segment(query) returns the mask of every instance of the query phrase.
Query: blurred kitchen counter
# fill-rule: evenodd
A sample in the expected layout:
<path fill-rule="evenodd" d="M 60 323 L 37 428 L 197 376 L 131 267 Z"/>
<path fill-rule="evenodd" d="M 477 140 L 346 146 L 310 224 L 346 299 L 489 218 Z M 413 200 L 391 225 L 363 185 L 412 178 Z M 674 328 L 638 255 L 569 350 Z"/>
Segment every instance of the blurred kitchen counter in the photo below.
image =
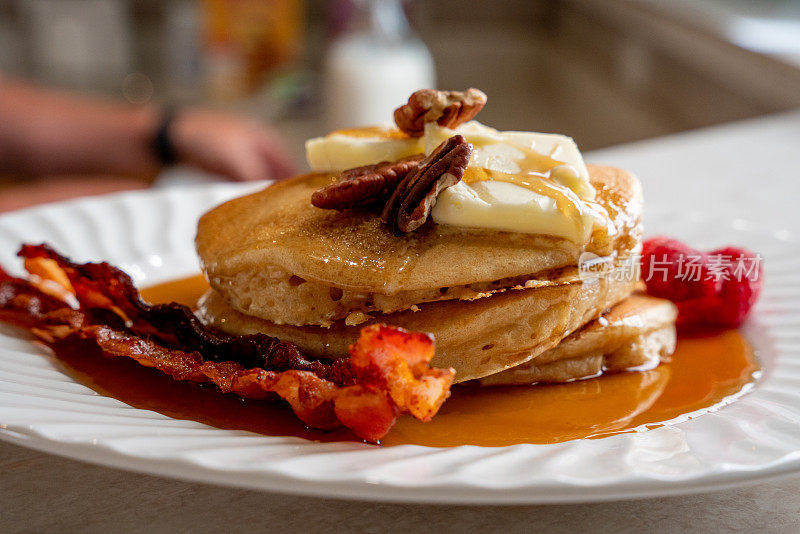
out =
<path fill-rule="evenodd" d="M 800 107 L 800 66 L 773 55 L 759 53 L 736 44 L 721 28 L 732 16 L 705 8 L 709 1 L 595 0 L 558 0 L 550 2 L 510 2 L 469 5 L 452 1 L 429 3 L 421 32 L 435 59 L 442 88 L 476 86 L 488 92 L 489 102 L 479 119 L 498 128 L 562 132 L 574 137 L 582 149 L 589 150 Z"/>
<path fill-rule="evenodd" d="M 677 0 L 671 3 L 652 0 L 559 0 L 544 2 L 514 0 L 499 3 L 444 0 L 419 4 L 418 30 L 435 59 L 440 87 L 451 89 L 479 87 L 490 96 L 478 119 L 498 129 L 558 132 L 574 137 L 582 150 L 592 150 L 777 112 L 800 107 L 800 62 L 793 62 L 789 56 L 746 47 L 749 42 L 733 29 L 749 27 L 744 21 L 767 21 L 753 5 L 746 14 L 737 15 L 738 0 Z M 303 142 L 309 137 L 326 133 L 324 125 L 313 117 L 279 120 L 278 124 L 298 161 L 303 161 Z M 764 11 L 788 3 L 784 0 L 755 3 Z M 244 107 L 246 113 L 257 109 Z"/>
<path fill-rule="evenodd" d="M 761 53 L 790 64 L 800 66 L 800 3 L 795 0 L 672 0 L 668 2 L 656 0 L 637 0 L 671 17 L 681 19 L 687 24 L 700 27 L 724 40 L 748 50 Z"/>
<path fill-rule="evenodd" d="M 478 2 L 439 0 L 435 2 L 417 2 L 417 25 L 436 62 L 440 88 L 479 87 L 489 94 L 489 102 L 478 119 L 500 129 L 532 130 L 564 133 L 574 137 L 583 151 L 593 150 L 800 107 L 800 65 L 791 54 L 781 54 L 769 49 L 754 50 L 758 35 L 777 14 L 800 12 L 799 4 L 782 0 L 748 3 L 737 0 L 677 0 L 666 2 L 651 0 L 577 0 Z M 299 167 L 304 168 L 304 140 L 327 132 L 318 115 L 321 104 L 312 94 L 312 105 L 301 114 L 276 111 L 270 99 L 259 98 L 216 104 L 217 108 L 235 111 L 258 120 L 271 120 L 283 137 Z M 324 39 L 321 35 L 321 0 L 310 2 L 309 54 L 306 60 L 309 72 L 319 72 Z M 42 201 L 55 199 L 45 181 L 21 186 L 13 181 L 0 179 L 0 192 L 41 191 Z M 97 188 L 99 192 L 138 185 L 107 176 Z M 156 93 L 156 101 L 169 101 L 169 95 Z M 148 26 L 140 32 L 147 36 L 158 33 Z M 212 104 L 200 98 L 197 104 Z M 156 23 L 145 16 L 145 24 Z M 149 0 L 143 6 L 159 4 Z"/>

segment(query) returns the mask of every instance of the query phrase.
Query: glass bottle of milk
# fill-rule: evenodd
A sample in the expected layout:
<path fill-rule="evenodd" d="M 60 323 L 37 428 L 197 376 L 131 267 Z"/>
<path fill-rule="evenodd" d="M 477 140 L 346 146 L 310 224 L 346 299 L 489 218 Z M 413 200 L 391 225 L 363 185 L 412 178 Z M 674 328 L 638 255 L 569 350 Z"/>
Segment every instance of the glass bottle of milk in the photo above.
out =
<path fill-rule="evenodd" d="M 405 103 L 412 92 L 422 88 L 435 88 L 435 68 L 431 55 L 422 41 L 413 34 L 399 0 L 355 0 L 356 16 L 361 23 L 333 41 L 325 55 L 323 90 L 325 99 L 324 118 L 328 130 L 369 125 L 377 125 L 393 121 L 393 109 Z"/>

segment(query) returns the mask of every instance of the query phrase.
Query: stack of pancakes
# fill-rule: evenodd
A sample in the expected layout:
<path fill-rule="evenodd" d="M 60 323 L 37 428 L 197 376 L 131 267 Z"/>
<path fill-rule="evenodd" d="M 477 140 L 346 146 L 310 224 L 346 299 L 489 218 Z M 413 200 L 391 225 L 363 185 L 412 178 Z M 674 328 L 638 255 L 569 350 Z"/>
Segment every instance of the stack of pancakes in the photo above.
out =
<path fill-rule="evenodd" d="M 480 379 L 485 385 L 561 382 L 594 376 L 604 371 L 652 368 L 674 350 L 676 311 L 669 302 L 636 294 L 640 281 L 635 257 L 641 246 L 642 194 L 637 179 L 622 169 L 589 165 L 590 181 L 597 191 L 596 202 L 608 213 L 610 224 L 595 230 L 587 246 L 550 236 L 427 224 L 414 233 L 398 238 L 372 212 L 321 210 L 310 205 L 311 193 L 332 181 L 332 174 L 310 174 L 275 184 L 260 192 L 229 201 L 201 217 L 195 244 L 212 288 L 201 301 L 199 315 L 204 322 L 234 334 L 261 332 L 296 344 L 312 357 L 342 358 L 362 327 L 375 321 L 433 334 L 436 342 L 435 366 L 455 368 L 457 382 Z M 588 254 L 605 268 L 588 276 L 580 263 Z"/>

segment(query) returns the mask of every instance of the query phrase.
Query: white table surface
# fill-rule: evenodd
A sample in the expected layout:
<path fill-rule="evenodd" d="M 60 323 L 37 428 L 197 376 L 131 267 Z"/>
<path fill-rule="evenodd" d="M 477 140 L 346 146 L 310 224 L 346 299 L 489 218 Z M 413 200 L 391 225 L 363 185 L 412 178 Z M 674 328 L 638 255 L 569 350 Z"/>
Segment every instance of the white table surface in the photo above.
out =
<path fill-rule="evenodd" d="M 800 193 L 800 110 L 653 139 L 587 153 L 585 157 L 588 162 L 624 167 L 637 175 L 643 184 L 645 200 L 662 205 L 684 206 L 687 211 L 711 211 L 737 218 L 748 219 L 749 206 L 768 205 L 773 209 L 759 210 L 760 224 L 796 233 L 800 228 L 798 221 Z"/>
<path fill-rule="evenodd" d="M 0 443 L 0 532 L 97 532 L 334 531 L 351 530 L 377 532 L 430 530 L 440 532 L 487 531 L 601 531 L 715 532 L 740 529 L 764 532 L 800 532 L 800 475 L 750 487 L 692 496 L 581 505 L 509 507 L 431 506 L 363 503 L 290 496 L 224 488 L 141 475 L 86 464 Z M 607 149 L 588 154 L 586 160 L 629 168 L 642 179 L 646 197 L 685 206 L 689 210 L 711 209 L 735 218 L 747 219 L 752 202 L 772 206 L 760 222 L 787 232 L 796 233 L 800 187 L 800 112 L 794 112 Z"/>

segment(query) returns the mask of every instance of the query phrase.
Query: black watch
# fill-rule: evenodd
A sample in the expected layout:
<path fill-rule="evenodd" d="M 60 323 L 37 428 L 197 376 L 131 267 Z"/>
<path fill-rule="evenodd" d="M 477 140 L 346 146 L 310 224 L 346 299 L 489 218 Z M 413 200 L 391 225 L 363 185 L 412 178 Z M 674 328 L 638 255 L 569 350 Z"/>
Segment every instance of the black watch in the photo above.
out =
<path fill-rule="evenodd" d="M 171 128 L 176 116 L 176 110 L 173 108 L 165 108 L 162 113 L 153 141 L 153 150 L 158 160 L 162 165 L 167 166 L 174 165 L 177 161 L 177 156 L 171 135 Z"/>

